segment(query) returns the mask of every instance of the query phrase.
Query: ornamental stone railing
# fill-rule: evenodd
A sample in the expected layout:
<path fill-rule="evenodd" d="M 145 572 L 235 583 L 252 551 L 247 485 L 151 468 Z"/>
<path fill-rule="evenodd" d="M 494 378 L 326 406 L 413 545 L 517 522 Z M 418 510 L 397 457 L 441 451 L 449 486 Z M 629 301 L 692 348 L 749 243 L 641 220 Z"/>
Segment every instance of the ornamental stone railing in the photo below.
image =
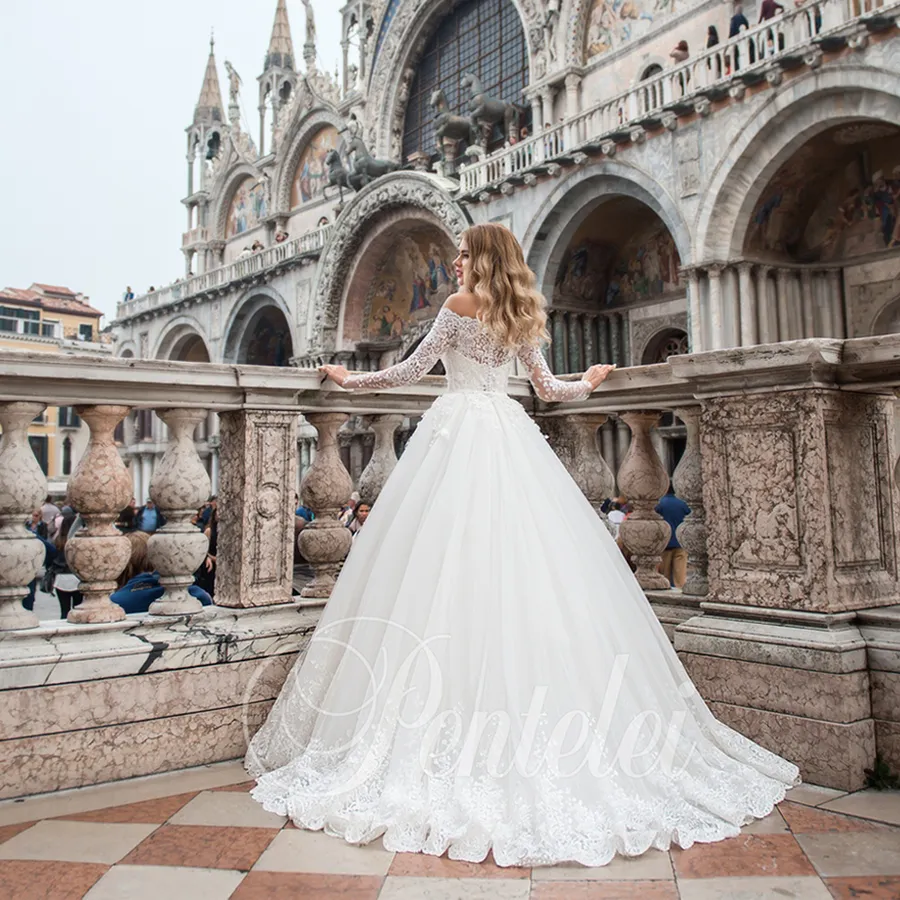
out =
<path fill-rule="evenodd" d="M 593 505 L 613 491 L 613 476 L 602 460 L 597 435 L 610 415 L 624 422 L 633 435 L 616 477 L 635 509 L 621 532 L 638 565 L 637 575 L 697 687 L 721 719 L 802 765 L 806 779 L 846 789 L 860 788 L 876 751 L 900 769 L 900 505 L 895 478 L 894 407 L 900 383 L 900 335 L 847 340 L 815 339 L 673 357 L 663 364 L 618 370 L 588 400 L 569 404 L 542 404 L 524 379 L 512 378 L 511 393 L 541 425 Z M 50 623 L 58 647 L 87 627 L 124 616 L 108 595 L 128 556 L 111 522 L 130 495 L 131 482 L 112 438 L 115 425 L 132 409 L 155 409 L 169 425 L 167 453 L 149 488 L 170 524 L 156 534 L 149 550 L 167 591 L 150 612 L 167 616 L 215 615 L 215 609 L 275 607 L 292 603 L 293 511 L 300 413 L 318 431 L 317 450 L 300 492 L 316 514 L 316 524 L 301 531 L 301 549 L 316 573 L 303 603 L 326 601 L 350 543 L 336 516 L 353 487 L 337 448 L 337 431 L 348 417 L 366 417 L 376 434 L 376 453 L 360 487 L 373 500 L 394 462 L 392 435 L 400 418 L 421 414 L 444 387 L 443 377 L 428 377 L 415 387 L 357 395 L 320 382 L 317 372 L 295 369 L 63 358 L 48 367 L 43 354 L 2 351 L 0 357 L 0 628 L 12 635 L 39 625 L 21 602 L 40 567 L 42 548 L 24 525 L 46 489 L 24 434 L 28 423 L 47 402 L 74 407 L 90 429 L 90 446 L 69 486 L 87 527 L 68 542 L 67 557 L 87 598 L 66 623 Z M 209 489 L 189 431 L 211 411 L 219 414 L 221 431 L 217 589 L 214 610 L 196 614 L 185 591 L 205 545 L 200 533 L 185 526 L 188 511 Z M 669 532 L 653 508 L 669 482 L 651 436 L 662 412 L 674 411 L 687 426 L 688 445 L 672 481 L 693 510 L 679 530 L 692 572 L 683 594 L 664 590 L 656 569 Z"/>

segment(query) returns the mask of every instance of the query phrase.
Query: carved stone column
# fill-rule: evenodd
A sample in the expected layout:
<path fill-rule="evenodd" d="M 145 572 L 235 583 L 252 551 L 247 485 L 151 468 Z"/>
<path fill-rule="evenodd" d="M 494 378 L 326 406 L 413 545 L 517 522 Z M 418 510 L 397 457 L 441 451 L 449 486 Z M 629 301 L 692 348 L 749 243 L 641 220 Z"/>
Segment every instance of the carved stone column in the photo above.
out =
<path fill-rule="evenodd" d="M 699 276 L 697 269 L 692 268 L 687 271 L 688 281 L 688 305 L 690 348 L 693 353 L 707 349 L 703 344 L 702 321 L 700 305 Z"/>
<path fill-rule="evenodd" d="M 789 271 L 779 267 L 776 271 L 776 292 L 778 323 L 778 341 L 789 341 L 796 337 L 792 330 L 791 313 L 791 299 L 789 295 Z"/>
<path fill-rule="evenodd" d="M 361 501 L 371 505 L 375 502 L 397 462 L 393 436 L 404 419 L 399 415 L 376 415 L 367 420 L 368 427 L 375 433 L 375 443 L 372 455 L 358 482 Z"/>
<path fill-rule="evenodd" d="M 756 300 L 758 313 L 759 333 L 759 342 L 764 344 L 778 341 L 777 319 L 772 316 L 769 294 L 769 274 L 771 270 L 771 266 L 758 266 L 756 273 Z"/>
<path fill-rule="evenodd" d="M 669 478 L 650 438 L 650 430 L 659 423 L 660 415 L 657 411 L 634 411 L 620 415 L 631 430 L 632 438 L 630 446 L 618 474 L 618 486 L 630 502 L 633 511 L 620 526 L 620 534 L 625 545 L 631 552 L 637 566 L 636 577 L 643 590 L 665 590 L 669 588 L 669 581 L 657 571 L 664 550 L 671 536 L 671 528 L 655 511 L 655 507 L 668 488 Z"/>
<path fill-rule="evenodd" d="M 598 429 L 606 423 L 608 416 L 601 414 L 571 415 L 547 418 L 541 424 L 553 449 L 592 506 L 598 511 L 604 500 L 613 497 L 615 492 L 615 479 L 610 468 L 598 450 L 596 437 Z"/>
<path fill-rule="evenodd" d="M 724 309 L 721 278 L 724 266 L 716 263 L 707 267 L 707 272 L 709 283 L 709 312 L 711 339 L 710 349 L 720 349 L 725 346 L 724 325 Z"/>
<path fill-rule="evenodd" d="M 292 593 L 296 466 L 297 412 L 293 410 L 267 410 L 245 409 L 220 414 L 220 488 L 218 496 L 217 569 L 214 603 L 232 607 L 253 607 L 290 602 Z"/>
<path fill-rule="evenodd" d="M 687 503 L 691 511 L 678 528 L 676 534 L 678 541 L 688 553 L 689 567 L 687 580 L 683 589 L 684 595 L 707 596 L 709 588 L 707 572 L 708 560 L 705 512 L 703 501 L 703 485 L 699 435 L 700 407 L 685 407 L 674 409 L 675 414 L 684 422 L 687 432 L 686 449 L 672 477 L 677 495 Z"/>
<path fill-rule="evenodd" d="M 752 274 L 753 264 L 745 262 L 738 264 L 739 288 L 740 323 L 740 346 L 751 346 L 758 343 L 756 312 L 757 305 L 755 295 Z"/>
<path fill-rule="evenodd" d="M 846 337 L 842 288 L 842 273 L 840 269 L 828 269 L 827 274 L 827 280 L 832 308 L 832 319 L 834 326 L 834 337 L 842 339 Z"/>
<path fill-rule="evenodd" d="M 345 413 L 307 413 L 306 417 L 319 434 L 315 459 L 301 485 L 301 500 L 315 512 L 315 519 L 300 533 L 299 544 L 301 552 L 314 568 L 314 579 L 302 589 L 302 597 L 327 599 L 330 595 L 343 562 L 349 552 L 352 540 L 350 531 L 340 523 L 338 518 L 340 511 L 352 492 L 352 481 L 341 460 L 337 443 L 337 432 L 348 417 Z"/>
<path fill-rule="evenodd" d="M 69 480 L 67 497 L 69 504 L 81 514 L 86 527 L 66 543 L 66 559 L 71 569 L 82 580 L 79 589 L 84 596 L 83 602 L 68 613 L 68 621 L 76 623 L 98 623 L 119 621 L 125 617 L 124 610 L 110 600 L 109 594 L 116 588 L 116 580 L 129 562 L 131 550 L 130 542 L 113 524 L 132 496 L 132 480 L 118 452 L 113 435 L 115 427 L 130 410 L 125 406 L 76 406 L 76 412 L 90 427 L 90 439 L 85 452 Z"/>
<path fill-rule="evenodd" d="M 36 577 L 45 556 L 44 545 L 24 526 L 32 511 L 40 507 L 46 494 L 46 479 L 28 441 L 27 430 L 32 420 L 47 408 L 43 403 L 11 402 L 0 404 L 0 424 L 2 431 L 0 438 L 0 631 L 37 627 L 39 623 L 37 616 L 23 607 L 21 601 L 28 593 L 28 585 Z"/>
<path fill-rule="evenodd" d="M 803 332 L 801 336 L 805 338 L 816 336 L 816 326 L 814 312 L 814 302 L 812 284 L 812 274 L 810 270 L 804 268 L 800 272 L 801 295 Z"/>
<path fill-rule="evenodd" d="M 201 611 L 202 603 L 187 592 L 194 579 L 194 573 L 204 560 L 208 549 L 208 540 L 204 532 L 191 523 L 191 517 L 210 494 L 210 479 L 197 453 L 193 438 L 195 428 L 207 417 L 203 409 L 163 409 L 156 412 L 168 427 L 168 446 L 154 473 L 149 494 L 167 520 L 165 525 L 150 537 L 148 546 L 149 560 L 160 577 L 160 583 L 165 589 L 164 595 L 149 606 L 149 613 L 156 615 L 178 615 Z"/>

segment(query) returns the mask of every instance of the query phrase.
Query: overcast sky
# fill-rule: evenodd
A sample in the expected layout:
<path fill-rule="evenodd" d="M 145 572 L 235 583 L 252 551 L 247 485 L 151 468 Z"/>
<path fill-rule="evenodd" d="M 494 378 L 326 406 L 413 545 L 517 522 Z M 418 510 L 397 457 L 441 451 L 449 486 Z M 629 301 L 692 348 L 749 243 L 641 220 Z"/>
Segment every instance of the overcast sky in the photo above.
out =
<path fill-rule="evenodd" d="M 92 304 L 111 318 L 127 284 L 137 293 L 168 283 L 185 272 L 180 243 L 187 213 L 180 202 L 187 190 L 185 128 L 191 123 L 207 60 L 211 26 L 215 31 L 215 49 L 224 101 L 229 103 L 224 62 L 228 58 L 241 76 L 244 126 L 258 140 L 257 85 L 274 18 L 276 0 L 169 0 L 138 3 L 131 0 L 32 0 L 23 3 L 3 2 L 0 14 L 0 98 L 5 126 L 0 141 L 0 170 L 4 174 L 7 214 L 0 222 L 0 286 L 25 287 L 34 282 L 65 285 L 90 296 Z M 319 66 L 333 72 L 340 53 L 340 3 L 313 0 L 317 26 Z M 296 55 L 302 60 L 304 9 L 300 0 L 286 0 Z"/>

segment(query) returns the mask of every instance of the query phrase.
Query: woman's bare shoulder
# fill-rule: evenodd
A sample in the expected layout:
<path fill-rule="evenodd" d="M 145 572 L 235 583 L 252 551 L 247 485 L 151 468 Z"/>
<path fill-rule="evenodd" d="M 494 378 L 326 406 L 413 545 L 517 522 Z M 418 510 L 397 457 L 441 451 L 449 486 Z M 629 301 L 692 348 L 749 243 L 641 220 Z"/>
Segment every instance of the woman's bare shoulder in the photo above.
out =
<path fill-rule="evenodd" d="M 478 299 L 475 294 L 465 290 L 463 290 L 449 296 L 445 302 L 444 306 L 458 315 L 462 316 L 475 317 L 478 310 Z"/>

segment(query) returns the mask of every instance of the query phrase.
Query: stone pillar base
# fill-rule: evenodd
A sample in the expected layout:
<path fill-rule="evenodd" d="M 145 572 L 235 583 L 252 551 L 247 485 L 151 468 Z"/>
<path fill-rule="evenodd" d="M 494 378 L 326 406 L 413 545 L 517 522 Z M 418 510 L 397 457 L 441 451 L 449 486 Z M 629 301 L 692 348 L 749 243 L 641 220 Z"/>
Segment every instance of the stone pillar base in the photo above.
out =
<path fill-rule="evenodd" d="M 851 613 L 825 614 L 758 609 L 703 602 L 703 614 L 688 620 L 675 628 L 675 646 L 691 678 L 715 715 L 730 727 L 800 766 L 803 780 L 848 791 L 865 787 L 865 769 L 872 766 L 875 754 L 875 733 L 865 641 Z"/>
<path fill-rule="evenodd" d="M 875 742 L 877 752 L 895 774 L 900 774 L 900 605 L 880 609 L 860 611 L 857 618 L 862 636 L 866 638 L 871 690 L 872 712 L 875 725 Z"/>

